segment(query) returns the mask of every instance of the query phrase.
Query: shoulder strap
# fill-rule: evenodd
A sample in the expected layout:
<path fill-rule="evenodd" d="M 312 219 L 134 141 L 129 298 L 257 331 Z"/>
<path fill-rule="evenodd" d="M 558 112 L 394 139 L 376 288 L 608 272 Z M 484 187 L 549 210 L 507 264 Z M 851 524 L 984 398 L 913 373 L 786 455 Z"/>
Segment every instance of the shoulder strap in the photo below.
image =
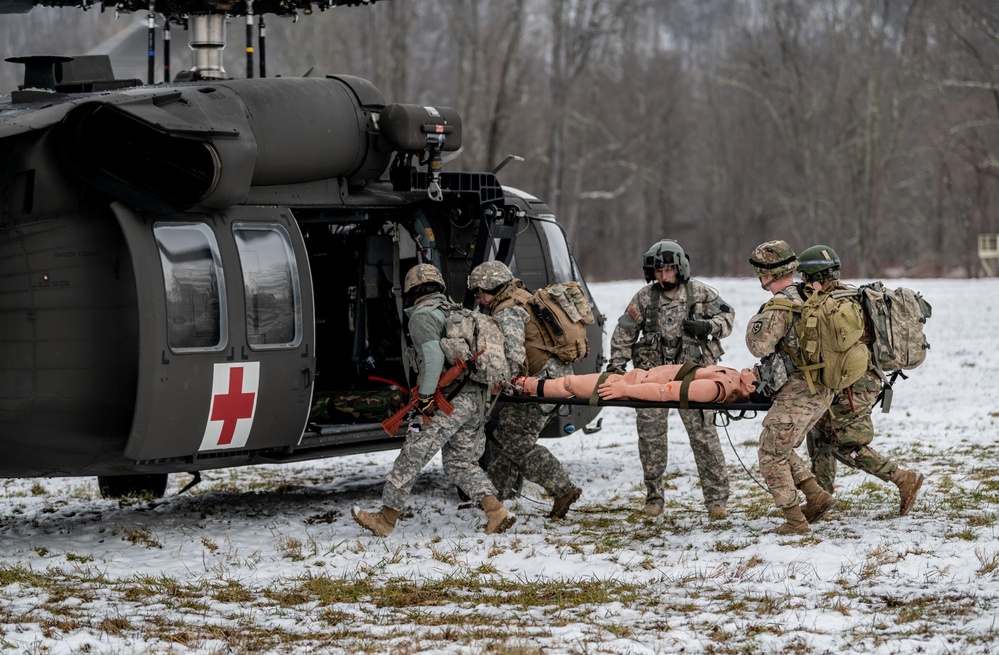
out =
<path fill-rule="evenodd" d="M 662 291 L 658 283 L 652 283 L 652 287 L 650 303 L 644 309 L 645 324 L 641 330 L 646 334 L 659 334 L 659 329 L 658 312 L 662 297 Z"/>

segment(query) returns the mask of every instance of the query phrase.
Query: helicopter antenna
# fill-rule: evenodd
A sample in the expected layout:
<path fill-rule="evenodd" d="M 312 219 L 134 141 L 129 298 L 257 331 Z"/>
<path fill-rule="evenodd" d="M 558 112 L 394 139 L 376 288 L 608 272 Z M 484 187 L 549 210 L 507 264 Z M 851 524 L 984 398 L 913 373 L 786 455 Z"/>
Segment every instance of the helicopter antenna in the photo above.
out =
<path fill-rule="evenodd" d="M 156 16 L 154 0 L 149 0 L 148 6 L 147 29 L 147 46 L 148 70 L 147 74 L 148 80 L 147 84 L 151 85 L 155 83 L 155 20 Z"/>
<path fill-rule="evenodd" d="M 501 162 L 497 166 L 492 169 L 491 173 L 496 174 L 508 164 L 512 161 L 524 161 L 523 157 L 511 154 L 510 154 Z"/>

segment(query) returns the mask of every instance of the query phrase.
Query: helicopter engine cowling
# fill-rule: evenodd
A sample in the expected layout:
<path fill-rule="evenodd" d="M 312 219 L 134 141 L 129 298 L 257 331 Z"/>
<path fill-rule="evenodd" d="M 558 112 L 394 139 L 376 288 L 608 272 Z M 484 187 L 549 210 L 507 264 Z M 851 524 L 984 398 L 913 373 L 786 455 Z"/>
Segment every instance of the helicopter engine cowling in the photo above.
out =
<path fill-rule="evenodd" d="M 195 207 L 217 208 L 244 202 L 252 187 L 297 184 L 341 177 L 354 184 L 377 179 L 387 166 L 392 149 L 381 144 L 375 118 L 385 101 L 371 83 L 344 75 L 337 78 L 283 78 L 238 80 L 122 93 L 80 103 L 64 117 L 60 131 L 60 151 L 69 168 L 81 178 L 118 199 L 155 213 L 171 214 Z"/>

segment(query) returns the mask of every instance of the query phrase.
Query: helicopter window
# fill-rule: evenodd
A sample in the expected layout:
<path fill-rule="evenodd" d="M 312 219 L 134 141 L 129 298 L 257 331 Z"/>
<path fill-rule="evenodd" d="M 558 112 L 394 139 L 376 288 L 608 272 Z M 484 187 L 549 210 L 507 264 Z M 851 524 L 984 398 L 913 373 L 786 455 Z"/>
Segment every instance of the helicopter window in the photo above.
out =
<path fill-rule="evenodd" d="M 300 343 L 302 333 L 301 294 L 296 260 L 289 235 L 282 226 L 250 223 L 237 223 L 233 230 L 242 268 L 246 303 L 247 336 L 249 344 L 256 348 L 295 347 Z"/>
<path fill-rule="evenodd" d="M 217 243 L 211 229 L 205 224 L 160 224 L 153 227 L 160 255 L 166 293 L 168 346 L 175 352 L 198 350 L 220 350 L 224 345 L 227 337 L 226 306 L 223 271 Z"/>
<path fill-rule="evenodd" d="M 580 279 L 576 273 L 564 233 L 559 225 L 553 220 L 546 220 L 542 219 L 535 222 L 543 228 L 548 243 L 551 261 L 556 281 L 570 281 Z"/>

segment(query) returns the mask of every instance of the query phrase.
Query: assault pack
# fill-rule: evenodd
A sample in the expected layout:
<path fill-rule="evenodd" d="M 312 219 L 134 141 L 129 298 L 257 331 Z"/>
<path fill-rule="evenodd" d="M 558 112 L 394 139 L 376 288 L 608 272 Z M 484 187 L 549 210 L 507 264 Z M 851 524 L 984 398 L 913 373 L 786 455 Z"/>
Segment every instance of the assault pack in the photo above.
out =
<path fill-rule="evenodd" d="M 448 303 L 440 305 L 445 314 L 444 337 L 439 341 L 448 365 L 453 367 L 458 357 L 467 362 L 476 352 L 483 351 L 475 360 L 469 363 L 469 377 L 474 381 L 489 385 L 510 379 L 510 373 L 505 354 L 504 341 L 501 329 L 493 317 L 479 312 L 475 312 L 454 303 Z"/>
<path fill-rule="evenodd" d="M 529 375 L 536 373 L 552 355 L 567 363 L 579 362 L 589 354 L 589 348 L 586 327 L 593 324 L 595 320 L 589 303 L 579 283 L 572 281 L 552 284 L 530 294 L 520 283 L 510 299 L 497 307 L 497 311 L 512 303 L 527 309 L 531 321 L 525 326 L 525 343 Z"/>
<path fill-rule="evenodd" d="M 914 369 L 924 361 L 930 346 L 924 334 L 924 326 L 932 311 L 930 304 L 917 292 L 907 288 L 887 289 L 881 281 L 858 286 L 861 302 L 865 311 L 873 340 L 871 347 L 874 364 L 880 371 L 889 372 Z"/>
<path fill-rule="evenodd" d="M 803 304 L 798 304 L 783 296 L 777 296 L 768 301 L 764 308 L 776 308 L 800 315 L 796 324 L 799 341 L 799 351 L 787 351 L 796 367 L 804 372 L 810 391 L 815 392 L 817 385 L 837 391 L 849 387 L 867 372 L 869 361 L 869 350 L 863 339 L 865 331 L 865 315 L 855 289 L 838 289 L 831 292 L 810 291 L 806 288 L 807 296 Z"/>

